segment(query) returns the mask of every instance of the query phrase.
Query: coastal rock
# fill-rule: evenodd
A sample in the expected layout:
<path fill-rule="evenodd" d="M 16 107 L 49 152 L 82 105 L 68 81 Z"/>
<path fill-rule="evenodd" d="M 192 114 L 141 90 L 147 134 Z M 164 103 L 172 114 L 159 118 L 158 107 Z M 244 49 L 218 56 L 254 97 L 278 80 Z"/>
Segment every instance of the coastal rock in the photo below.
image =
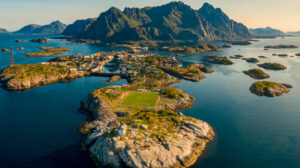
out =
<path fill-rule="evenodd" d="M 9 52 L 11 50 L 7 49 L 0 49 L 0 51 L 5 52 Z"/>
<path fill-rule="evenodd" d="M 258 63 L 260 61 L 256 58 L 245 58 L 243 59 L 250 63 Z"/>
<path fill-rule="evenodd" d="M 130 139 L 133 136 L 129 136 L 124 142 L 120 137 L 108 138 L 105 133 L 97 137 L 95 143 L 89 148 L 88 153 L 98 167 L 111 167 L 115 168 L 128 167 L 144 168 L 149 167 L 157 168 L 162 167 L 189 167 L 194 163 L 201 154 L 205 147 L 206 143 L 211 140 L 214 134 L 210 126 L 206 123 L 196 119 L 195 122 L 184 121 L 179 127 L 178 132 L 174 133 L 172 136 L 161 139 L 157 142 L 153 140 L 149 140 L 145 142 L 146 140 L 137 141 Z"/>
<path fill-rule="evenodd" d="M 229 42 L 231 45 L 251 45 L 252 43 L 248 41 L 233 41 Z"/>
<path fill-rule="evenodd" d="M 81 110 L 87 113 L 89 117 L 93 120 L 97 120 L 102 122 L 101 123 L 105 125 L 112 121 L 116 120 L 117 116 L 118 115 L 111 110 L 112 106 L 112 105 L 100 92 L 94 91 L 94 92 L 85 97 L 81 102 Z M 111 86 L 114 87 L 119 87 L 117 86 Z"/>
<path fill-rule="evenodd" d="M 202 70 L 200 71 L 207 73 L 212 73 L 216 71 L 212 68 L 208 67 L 203 67 L 199 69 Z"/>
<path fill-rule="evenodd" d="M 230 48 L 233 47 L 229 44 L 225 44 L 221 47 L 224 48 Z"/>
<path fill-rule="evenodd" d="M 115 76 L 110 77 L 108 81 L 107 79 L 107 82 L 112 83 L 119 81 L 121 78 L 121 76 L 117 75 L 113 75 Z"/>
<path fill-rule="evenodd" d="M 14 42 L 21 43 L 25 43 L 27 41 L 25 40 L 17 40 Z"/>
<path fill-rule="evenodd" d="M 300 53 L 298 53 L 294 55 L 299 56 L 300 56 Z"/>
<path fill-rule="evenodd" d="M 264 70 L 258 69 L 251 69 L 247 71 L 243 71 L 244 74 L 245 72 L 245 74 L 250 76 L 251 77 L 255 79 L 265 79 L 270 77 L 271 76 L 263 71 Z"/>
<path fill-rule="evenodd" d="M 220 48 L 212 44 L 202 44 L 198 46 L 184 46 L 168 47 L 163 47 L 159 49 L 164 50 L 166 50 L 170 52 L 185 52 L 189 53 L 200 52 L 217 51 L 223 51 Z"/>
<path fill-rule="evenodd" d="M 30 42 L 45 43 L 48 43 L 48 39 L 32 39 L 34 40 L 30 40 Z"/>
<path fill-rule="evenodd" d="M 268 58 L 265 56 L 257 56 L 260 58 Z"/>
<path fill-rule="evenodd" d="M 235 56 L 231 56 L 228 58 L 235 59 L 239 59 L 245 56 L 239 55 L 233 55 Z"/>
<path fill-rule="evenodd" d="M 274 46 L 266 46 L 263 48 L 268 49 L 281 49 L 294 48 L 298 48 L 298 46 L 294 45 L 276 45 Z"/>
<path fill-rule="evenodd" d="M 195 67 L 201 70 L 202 72 L 207 73 L 212 73 L 216 71 L 214 69 L 209 67 L 205 67 L 204 64 L 194 64 L 189 66 Z"/>
<path fill-rule="evenodd" d="M 289 55 L 287 54 L 277 54 L 277 56 L 283 57 L 287 57 Z"/>
<path fill-rule="evenodd" d="M 187 108 L 191 108 L 194 101 L 194 98 L 188 94 L 174 87 L 167 87 L 169 88 L 165 88 L 160 91 L 161 92 L 160 103 L 161 105 L 157 107 L 156 108 L 160 110 L 167 108 L 173 110 L 177 110 Z"/>
<path fill-rule="evenodd" d="M 219 64 L 228 65 L 232 65 L 233 63 L 231 60 L 226 57 L 222 57 L 215 55 L 213 56 L 208 56 L 208 62 Z"/>
<path fill-rule="evenodd" d="M 265 63 L 261 64 L 258 64 L 258 66 L 259 66 L 266 69 L 279 70 L 283 70 L 287 68 L 287 67 L 278 63 Z"/>
<path fill-rule="evenodd" d="M 203 79 L 207 77 L 202 73 L 203 72 L 199 69 L 204 65 L 194 64 L 189 66 L 180 68 L 173 68 L 163 69 L 165 72 L 175 76 L 179 78 L 196 82 L 200 82 Z"/>
<path fill-rule="evenodd" d="M 60 81 L 73 79 L 87 75 L 86 73 L 78 72 L 72 72 L 68 70 L 68 69 L 64 67 L 47 65 L 37 64 L 19 64 L 21 65 L 16 65 L 5 68 L 1 74 L 0 75 L 0 82 L 3 83 L 3 87 L 8 90 L 26 90 L 31 88 L 40 86 Z M 35 70 L 40 69 L 39 72 Z M 28 73 L 23 73 L 26 72 Z"/>
<path fill-rule="evenodd" d="M 259 96 L 264 96 L 271 97 L 280 96 L 284 94 L 289 92 L 289 88 L 292 88 L 292 86 L 288 84 L 283 84 L 274 82 L 266 81 L 259 81 L 254 83 L 253 83 L 251 87 L 250 86 L 250 91 L 255 94 Z"/>
<path fill-rule="evenodd" d="M 56 55 L 61 55 L 62 53 L 63 52 L 70 51 L 72 50 L 67 48 L 61 47 L 38 47 L 38 49 L 44 50 L 40 52 L 29 53 L 25 54 L 25 56 L 30 57 L 42 57 Z"/>

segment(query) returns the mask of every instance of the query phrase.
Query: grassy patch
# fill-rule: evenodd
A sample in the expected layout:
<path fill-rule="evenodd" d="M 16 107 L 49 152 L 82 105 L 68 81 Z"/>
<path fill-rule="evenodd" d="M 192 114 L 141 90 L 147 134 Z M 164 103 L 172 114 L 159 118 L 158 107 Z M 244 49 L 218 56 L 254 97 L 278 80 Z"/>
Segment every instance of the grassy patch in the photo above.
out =
<path fill-rule="evenodd" d="M 60 56 L 62 57 L 58 57 L 50 59 L 49 62 L 61 62 L 70 61 L 71 60 L 70 56 Z"/>
<path fill-rule="evenodd" d="M 161 93 L 162 97 L 169 98 L 171 99 L 178 98 L 178 96 L 183 96 L 184 93 L 182 93 L 184 92 L 174 87 L 169 87 L 171 88 L 166 88 L 161 90 Z"/>
<path fill-rule="evenodd" d="M 261 64 L 264 65 L 272 67 L 280 67 L 284 65 L 277 63 L 263 63 L 265 64 Z"/>
<path fill-rule="evenodd" d="M 169 68 L 168 70 L 174 73 L 178 74 L 182 76 L 192 77 L 200 75 L 203 75 L 200 69 L 196 67 L 192 66 L 187 66 L 189 67 L 183 67 L 173 68 Z"/>
<path fill-rule="evenodd" d="M 144 140 L 146 136 L 154 140 L 161 141 L 168 137 L 169 137 L 179 129 L 181 124 L 185 121 L 190 122 L 196 122 L 196 120 L 192 118 L 178 115 L 177 113 L 171 110 L 167 109 L 165 110 L 158 110 L 160 111 L 152 110 L 141 110 L 132 115 L 125 117 L 117 119 L 120 123 L 125 124 L 130 127 L 134 126 L 138 127 L 138 129 L 137 133 L 139 138 L 137 140 L 135 135 L 134 137 L 133 137 L 129 135 L 130 129 L 128 129 L 126 136 L 137 141 Z M 142 124 L 147 126 L 147 130 L 141 129 L 141 124 Z"/>
<path fill-rule="evenodd" d="M 106 87 L 100 88 L 96 90 L 91 93 L 90 92 L 90 96 L 94 96 L 92 97 L 103 95 L 101 96 L 105 96 L 109 101 L 113 101 L 117 99 L 121 96 L 124 91 L 127 91 L 128 88 L 126 87 L 113 86 L 110 86 Z"/>
<path fill-rule="evenodd" d="M 122 100 L 120 104 L 122 106 L 130 106 L 147 107 L 154 107 L 156 103 L 159 96 L 159 93 L 157 92 L 146 92 L 130 91 L 127 97 Z"/>
<path fill-rule="evenodd" d="M 257 69 L 252 69 L 248 70 L 248 72 L 261 75 L 265 75 L 266 74 L 263 70 L 259 69 L 255 68 Z"/>
<path fill-rule="evenodd" d="M 39 49 L 45 50 L 44 51 L 32 53 L 28 53 L 24 56 L 33 57 L 41 57 L 55 55 L 61 55 L 61 53 L 66 51 L 70 51 L 72 50 L 67 48 L 61 47 L 55 47 L 57 48 L 51 47 L 40 47 Z"/>
<path fill-rule="evenodd" d="M 14 77 L 21 80 L 24 79 L 29 78 L 33 78 L 37 76 L 41 76 L 42 75 L 46 77 L 50 76 L 54 76 L 62 74 L 65 74 L 69 72 L 67 68 L 68 67 L 62 66 L 53 65 L 39 64 L 20 64 L 18 65 L 10 66 L 3 70 L 2 75 L 9 75 L 16 76 Z"/>
<path fill-rule="evenodd" d="M 221 57 L 216 55 L 211 55 L 213 56 L 208 56 L 208 61 L 213 63 L 222 64 L 229 65 L 234 63 L 228 58 L 226 57 Z"/>
<path fill-rule="evenodd" d="M 253 84 L 255 88 L 260 89 L 268 89 L 273 87 L 276 86 L 281 85 L 279 83 L 268 81 L 259 81 L 257 82 L 256 82 Z"/>
<path fill-rule="evenodd" d="M 212 44 L 202 44 L 198 46 L 178 46 L 166 48 L 169 50 L 167 51 L 176 52 L 197 52 L 214 51 L 219 51 L 220 49 L 216 46 Z"/>

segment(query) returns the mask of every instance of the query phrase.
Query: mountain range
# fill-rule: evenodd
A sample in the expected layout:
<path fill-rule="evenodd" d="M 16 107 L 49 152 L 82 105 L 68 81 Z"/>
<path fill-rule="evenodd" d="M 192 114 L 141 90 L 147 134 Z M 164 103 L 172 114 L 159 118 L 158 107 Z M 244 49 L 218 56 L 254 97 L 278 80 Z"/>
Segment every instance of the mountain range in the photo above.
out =
<path fill-rule="evenodd" d="M 268 37 L 285 36 L 300 36 L 300 31 L 290 32 L 284 32 L 278 29 L 276 29 L 269 27 L 265 27 L 267 28 L 261 28 L 249 29 L 250 33 L 255 36 Z"/>
<path fill-rule="evenodd" d="M 292 36 L 300 36 L 300 31 L 297 31 L 293 32 L 288 32 L 285 34 Z"/>
<path fill-rule="evenodd" d="M 8 31 L 6 29 L 0 28 L 0 33 L 8 33 Z"/>
<path fill-rule="evenodd" d="M 242 24 L 230 19 L 220 8 L 215 8 L 207 2 L 198 10 L 194 10 L 189 6 L 180 1 L 179 2 L 175 1 L 161 6 L 140 8 L 125 8 L 122 12 L 120 9 L 113 7 L 105 12 L 101 13 L 99 17 L 95 19 L 79 20 L 68 26 L 62 34 L 74 37 L 75 38 L 92 39 L 99 40 L 103 42 L 138 41 L 143 40 L 168 41 L 192 41 L 215 40 L 245 38 L 251 37 L 247 27 Z"/>
<path fill-rule="evenodd" d="M 281 31 L 282 30 L 271 28 L 272 27 L 268 27 L 264 28 L 261 28 L 249 29 L 250 33 L 255 36 L 281 36 L 285 35 L 285 32 Z"/>
<path fill-rule="evenodd" d="M 86 29 L 97 19 L 95 18 L 88 18 L 90 19 L 82 20 L 78 20 L 74 22 L 74 23 L 70 25 L 64 30 L 63 34 L 66 35 L 76 35 L 80 33 L 81 32 L 86 31 Z"/>
<path fill-rule="evenodd" d="M 42 25 L 32 24 L 25 26 L 19 30 L 13 33 L 17 34 L 43 34 L 47 35 L 60 34 L 66 29 L 67 25 L 64 24 L 59 21 L 55 21 L 51 23 L 50 24 L 41 26 Z"/>

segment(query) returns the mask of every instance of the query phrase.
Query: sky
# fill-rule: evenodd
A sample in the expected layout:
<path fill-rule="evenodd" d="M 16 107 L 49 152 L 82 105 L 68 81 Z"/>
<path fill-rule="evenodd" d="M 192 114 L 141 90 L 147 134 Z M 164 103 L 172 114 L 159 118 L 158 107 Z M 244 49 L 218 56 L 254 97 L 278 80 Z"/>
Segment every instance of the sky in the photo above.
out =
<path fill-rule="evenodd" d="M 48 24 L 53 21 L 58 20 L 66 24 L 70 24 L 79 19 L 83 19 L 100 16 L 99 14 L 113 6 L 123 9 L 126 7 L 136 7 L 155 6 L 165 4 L 172 1 L 170 0 L 0 0 L 0 28 L 4 28 L 10 31 L 14 31 L 19 29 L 25 25 L 32 24 L 38 24 L 43 25 Z M 300 0 L 181 0 L 185 3 L 189 5 L 194 9 L 198 9 L 202 6 L 204 2 L 208 2 L 214 6 L 220 8 L 231 18 L 246 25 L 249 28 L 265 27 L 268 26 L 285 31 L 300 31 Z"/>

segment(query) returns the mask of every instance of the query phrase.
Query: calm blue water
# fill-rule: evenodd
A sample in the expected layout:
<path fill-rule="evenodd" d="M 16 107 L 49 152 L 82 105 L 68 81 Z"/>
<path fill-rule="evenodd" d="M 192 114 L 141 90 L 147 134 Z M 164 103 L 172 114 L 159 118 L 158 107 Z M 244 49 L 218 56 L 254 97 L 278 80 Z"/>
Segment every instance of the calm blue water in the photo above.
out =
<path fill-rule="evenodd" d="M 65 40 L 53 39 L 49 39 L 49 41 L 50 42 L 41 44 L 42 43 L 35 43 L 29 42 L 30 40 L 45 37 L 50 38 L 55 36 L 29 35 L 16 35 L 4 34 L 0 34 L 0 49 L 6 48 L 9 49 L 13 46 L 14 46 L 14 60 L 16 64 L 30 63 L 34 63 L 47 61 L 52 58 L 56 57 L 58 56 L 40 57 L 27 57 L 23 56 L 27 53 L 34 52 L 42 51 L 37 47 L 49 46 L 54 47 L 64 47 L 72 49 L 72 51 L 65 52 L 61 55 L 80 55 L 78 54 L 86 55 L 102 51 L 111 51 L 112 49 L 108 47 L 98 46 L 100 45 L 94 44 L 79 44 L 66 42 Z M 0 52 L 0 69 L 2 69 L 6 67 L 9 63 L 10 59 L 10 52 Z M 19 39 L 22 40 L 27 40 L 27 42 L 25 43 L 17 43 L 14 41 Z M 26 49 L 22 50 L 18 50 L 16 49 L 20 47 L 24 47 Z M 116 51 L 119 48 L 115 48 Z"/>
<path fill-rule="evenodd" d="M 78 112 L 82 98 L 97 88 L 109 85 L 106 78 L 92 77 L 85 77 L 69 82 L 59 83 L 43 86 L 45 87 L 36 88 L 26 91 L 10 92 L 0 88 L 0 168 L 29 168 L 36 167 L 51 168 L 55 167 L 64 168 L 81 168 L 83 167 L 88 168 L 93 166 L 86 153 L 79 148 L 83 138 L 76 132 L 76 127 L 85 121 L 86 117 L 82 114 Z M 18 46 L 24 46 L 27 50 L 15 52 L 15 63 L 32 63 L 49 60 L 49 57 L 39 58 L 29 58 L 22 55 L 27 52 L 37 51 L 36 47 L 41 46 L 41 44 L 33 43 L 22 43 L 20 44 L 13 42 L 17 39 L 23 39 L 30 40 L 39 36 L 18 36 L 0 35 L 0 48 L 9 48 L 10 45 Z M 66 42 L 61 40 L 50 40 L 50 43 L 43 45 L 52 46 L 65 46 L 74 50 L 64 54 L 76 54 L 77 52 L 83 54 L 88 54 L 96 52 L 109 50 L 109 49 L 98 46 L 84 44 L 66 45 Z M 6 66 L 9 61 L 10 53 L 4 53 L 0 52 L 0 66 Z M 114 84 L 119 85 L 125 84 L 126 80 L 122 80 Z"/>
<path fill-rule="evenodd" d="M 281 63 L 290 67 L 284 71 L 265 71 L 271 75 L 270 81 L 291 83 L 294 87 L 289 94 L 275 98 L 259 97 L 250 93 L 249 88 L 254 80 L 240 72 L 257 66 L 242 60 L 234 60 L 235 64 L 231 66 L 213 65 L 205 62 L 205 54 L 190 54 L 186 57 L 176 57 L 186 65 L 196 63 L 204 63 L 216 69 L 215 73 L 209 75 L 199 83 L 184 81 L 176 85 L 196 98 L 194 105 L 191 109 L 182 110 L 185 114 L 208 122 L 214 129 L 216 133 L 215 139 L 208 147 L 203 156 L 194 167 L 212 167 L 216 168 L 223 167 L 245 167 L 249 168 L 256 167 L 279 167 L 300 167 L 300 92 L 299 88 L 300 82 L 300 57 L 292 57 L 282 58 L 272 55 L 272 53 L 287 53 L 291 55 L 300 52 L 300 49 L 269 50 L 263 51 L 263 45 L 284 44 L 294 44 L 300 46 L 300 38 L 288 38 L 284 39 L 269 39 L 256 42 L 249 46 L 235 46 L 217 54 L 227 56 L 239 54 L 249 57 L 255 57 L 262 55 L 269 57 L 265 59 L 258 58 L 263 62 L 272 61 Z M 48 168 L 55 167 L 93 167 L 86 154 L 80 150 L 81 137 L 76 131 L 76 126 L 85 120 L 85 116 L 77 112 L 82 98 L 96 88 L 108 85 L 105 78 L 89 77 L 69 82 L 53 84 L 23 92 L 10 92 L 0 89 L 0 167 L 44 167 Z M 14 36 L 0 35 L 0 48 L 8 48 L 11 44 L 27 47 L 27 52 L 15 54 L 16 63 L 33 63 L 46 60 L 50 58 L 29 58 L 22 56 L 24 53 L 34 51 L 40 44 L 27 43 L 21 44 L 14 43 L 14 39 L 32 39 L 32 36 Z M 48 46 L 65 46 L 74 50 L 64 54 L 87 54 L 110 49 L 94 45 L 85 44 L 67 45 L 65 41 L 57 40 L 51 40 Z M 9 53 L 0 53 L 0 66 L 6 66 L 9 61 Z M 160 54 L 174 55 L 169 53 L 160 52 Z M 116 84 L 127 83 L 123 80 Z"/>

